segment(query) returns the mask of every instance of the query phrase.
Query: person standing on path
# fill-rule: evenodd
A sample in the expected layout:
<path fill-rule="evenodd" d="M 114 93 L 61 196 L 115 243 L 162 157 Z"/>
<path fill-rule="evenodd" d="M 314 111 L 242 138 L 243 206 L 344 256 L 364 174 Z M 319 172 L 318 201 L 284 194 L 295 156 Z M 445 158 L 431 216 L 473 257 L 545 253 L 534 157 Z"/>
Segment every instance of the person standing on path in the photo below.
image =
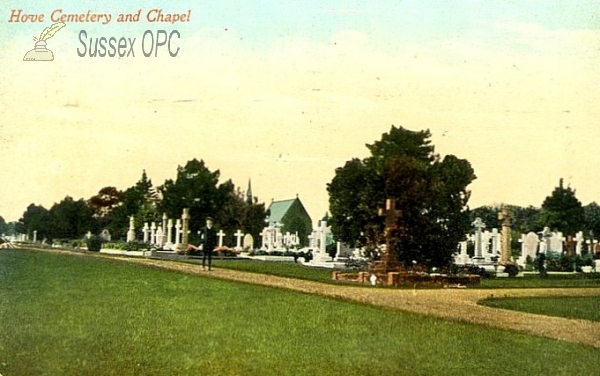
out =
<path fill-rule="evenodd" d="M 216 248 L 217 242 L 217 233 L 213 225 L 213 219 L 210 217 L 206 217 L 206 226 L 202 227 L 200 231 L 200 244 L 198 248 L 203 251 L 202 266 L 204 271 L 206 268 L 206 262 L 208 258 L 208 270 L 211 271 L 212 255 L 212 251 Z"/>

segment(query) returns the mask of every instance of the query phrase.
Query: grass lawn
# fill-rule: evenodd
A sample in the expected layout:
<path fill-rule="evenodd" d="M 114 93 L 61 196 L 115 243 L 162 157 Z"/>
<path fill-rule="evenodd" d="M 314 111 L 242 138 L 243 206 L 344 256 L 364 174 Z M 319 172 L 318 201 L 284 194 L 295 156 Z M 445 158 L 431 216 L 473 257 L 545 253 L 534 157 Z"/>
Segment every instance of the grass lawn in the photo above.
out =
<path fill-rule="evenodd" d="M 213 266 L 256 273 L 280 276 L 285 277 L 331 283 L 340 283 L 332 280 L 332 269 L 305 266 L 299 263 L 279 262 L 275 262 L 255 260 L 223 260 L 213 259 Z"/>
<path fill-rule="evenodd" d="M 594 273 L 590 274 L 549 275 L 545 278 L 541 278 L 537 275 L 528 275 L 523 277 L 507 278 L 498 278 L 482 279 L 481 288 L 571 288 L 600 287 L 600 273 Z"/>
<path fill-rule="evenodd" d="M 600 369 L 600 350 L 578 345 L 479 326 L 451 322 L 294 292 L 183 274 L 104 259 L 30 251 L 1 250 L 0 255 L 0 374 L 5 376 L 26 375 L 424 375 L 467 375 L 484 374 L 507 375 L 568 375 L 572 374 L 593 375 Z"/>
<path fill-rule="evenodd" d="M 492 307 L 526 312 L 551 316 L 591 320 L 600 322 L 600 297 L 529 297 L 527 298 L 515 298 L 487 299 L 479 302 L 480 304 Z"/>

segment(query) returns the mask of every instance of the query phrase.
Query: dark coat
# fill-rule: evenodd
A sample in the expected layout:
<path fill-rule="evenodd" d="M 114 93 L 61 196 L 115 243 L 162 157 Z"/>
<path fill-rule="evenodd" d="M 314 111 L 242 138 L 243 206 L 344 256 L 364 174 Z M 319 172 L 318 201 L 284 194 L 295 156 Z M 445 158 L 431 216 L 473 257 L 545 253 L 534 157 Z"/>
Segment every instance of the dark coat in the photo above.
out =
<path fill-rule="evenodd" d="M 215 249 L 217 245 L 217 233 L 214 227 L 208 228 L 203 226 L 200 231 L 200 245 L 202 245 L 203 251 L 211 251 Z"/>

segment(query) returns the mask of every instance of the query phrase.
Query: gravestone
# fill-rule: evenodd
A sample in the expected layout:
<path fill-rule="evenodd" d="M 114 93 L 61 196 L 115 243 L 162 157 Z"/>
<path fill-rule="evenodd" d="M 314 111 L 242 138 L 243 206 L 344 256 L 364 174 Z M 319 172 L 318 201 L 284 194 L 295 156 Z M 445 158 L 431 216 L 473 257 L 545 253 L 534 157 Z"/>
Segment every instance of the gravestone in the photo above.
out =
<path fill-rule="evenodd" d="M 154 223 L 153 221 L 150 227 L 150 244 L 156 244 L 156 231 L 157 229 L 155 221 Z"/>
<path fill-rule="evenodd" d="M 386 199 L 385 208 L 380 208 L 378 214 L 381 216 L 385 217 L 385 228 L 384 233 L 386 245 L 380 261 L 373 264 L 372 271 L 376 273 L 386 273 L 392 271 L 397 271 L 401 269 L 401 264 L 398 258 L 398 253 L 393 247 L 394 240 L 404 236 L 404 228 L 398 225 L 398 219 L 402 217 L 402 212 L 396 208 L 396 203 L 395 199 Z"/>
<path fill-rule="evenodd" d="M 103 240 L 104 241 L 108 242 L 111 241 L 111 237 L 110 233 L 108 229 L 105 229 L 101 232 L 100 236 Z"/>
<path fill-rule="evenodd" d="M 270 238 L 270 232 L 269 228 L 265 227 L 262 231 L 261 233 L 262 243 L 261 249 L 266 250 L 270 248 L 269 245 L 271 243 Z"/>
<path fill-rule="evenodd" d="M 490 247 L 490 242 L 492 238 L 492 233 L 486 230 L 481 233 L 481 247 L 483 262 L 487 263 L 491 262 Z"/>
<path fill-rule="evenodd" d="M 338 262 L 342 261 L 346 261 L 348 259 L 353 256 L 354 249 L 350 247 L 345 243 L 341 242 L 337 242 L 336 247 L 336 254 L 334 260 Z"/>
<path fill-rule="evenodd" d="M 471 224 L 475 227 L 475 234 L 474 238 L 475 246 L 475 254 L 472 260 L 476 263 L 480 263 L 484 260 L 483 251 L 483 246 L 482 231 L 485 227 L 485 224 L 478 216 L 475 221 Z"/>
<path fill-rule="evenodd" d="M 550 240 L 552 236 L 552 234 L 549 228 L 550 227 L 544 227 L 544 229 L 541 233 L 542 238 L 542 242 L 540 246 L 540 252 L 548 254 L 546 253 L 553 251 L 552 246 L 552 244 Z"/>
<path fill-rule="evenodd" d="M 459 243 L 460 247 L 460 254 L 456 257 L 455 258 L 455 263 L 459 265 L 466 265 L 470 263 L 470 258 L 467 252 L 467 241 L 463 241 Z"/>
<path fill-rule="evenodd" d="M 241 251 L 242 247 L 242 243 L 241 241 L 244 236 L 244 235 L 239 228 L 234 235 L 236 238 L 236 245 L 235 249 L 239 251 Z"/>
<path fill-rule="evenodd" d="M 169 249 L 172 245 L 172 238 L 173 232 L 172 234 L 173 225 L 173 221 L 172 219 L 168 219 L 167 224 L 167 234 L 166 245 Z"/>
<path fill-rule="evenodd" d="M 577 255 L 581 255 L 582 251 L 582 247 L 585 240 L 583 236 L 583 232 L 582 231 L 578 231 L 580 232 L 577 232 L 575 239 L 574 239 L 576 243 L 575 250 L 575 251 Z"/>
<path fill-rule="evenodd" d="M 219 230 L 218 234 L 217 232 L 218 240 L 218 246 L 219 248 L 223 247 L 223 239 L 226 234 L 221 230 Z"/>
<path fill-rule="evenodd" d="M 512 213 L 507 207 L 504 206 L 503 205 L 498 217 L 502 222 L 501 252 L 501 264 L 505 265 L 511 262 L 511 227 Z"/>
<path fill-rule="evenodd" d="M 540 240 L 535 232 L 529 232 L 525 237 L 525 248 L 524 246 L 525 254 L 521 256 L 525 259 L 528 255 L 531 259 L 531 261 L 535 260 L 535 257 L 538 250 L 538 245 L 540 244 Z"/>
<path fill-rule="evenodd" d="M 190 219 L 189 208 L 185 208 L 183 209 L 182 220 L 182 244 L 181 248 L 183 251 L 187 247 L 189 240 L 188 242 L 189 230 L 189 221 Z"/>
<path fill-rule="evenodd" d="M 147 221 L 144 225 L 142 230 L 143 234 L 143 241 L 144 243 L 148 243 L 149 239 L 149 231 L 150 231 Z"/>
<path fill-rule="evenodd" d="M 131 242 L 135 241 L 135 231 L 134 216 L 130 216 L 129 221 L 129 228 L 127 234 L 127 242 Z"/>
<path fill-rule="evenodd" d="M 495 259 L 497 258 L 500 251 L 500 246 L 501 242 L 500 235 L 497 228 L 493 228 L 492 231 L 492 258 Z"/>
<path fill-rule="evenodd" d="M 254 240 L 251 234 L 247 234 L 244 236 L 243 243 L 243 250 L 246 251 L 250 251 L 254 249 Z"/>
<path fill-rule="evenodd" d="M 559 233 L 552 233 L 550 239 L 551 248 L 553 252 L 563 253 L 563 243 L 565 239 L 563 236 L 562 232 L 557 232 Z"/>

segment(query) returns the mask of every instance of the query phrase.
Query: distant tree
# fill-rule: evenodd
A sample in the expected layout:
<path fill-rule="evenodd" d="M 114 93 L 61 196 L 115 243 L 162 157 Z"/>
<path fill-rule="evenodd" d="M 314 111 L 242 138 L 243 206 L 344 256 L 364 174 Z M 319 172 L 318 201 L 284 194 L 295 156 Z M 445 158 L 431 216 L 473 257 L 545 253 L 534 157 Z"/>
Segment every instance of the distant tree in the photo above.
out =
<path fill-rule="evenodd" d="M 159 221 L 159 215 L 156 207 L 158 198 L 156 191 L 153 186 L 152 182 L 148 177 L 145 170 L 144 170 L 140 179 L 135 185 L 125 190 L 119 197 L 119 203 L 112 206 L 112 210 L 110 210 L 105 219 L 105 226 L 110 232 L 113 238 L 117 238 L 124 239 L 128 229 L 130 216 L 134 216 L 134 220 L 135 228 L 140 229 L 145 222 L 155 221 Z"/>
<path fill-rule="evenodd" d="M 7 235 L 16 235 L 21 232 L 19 230 L 22 225 L 20 222 L 16 221 L 12 221 L 8 223 Z"/>
<path fill-rule="evenodd" d="M 20 230 L 30 238 L 28 239 L 33 239 L 33 232 L 37 230 L 37 239 L 41 240 L 45 238 L 49 238 L 50 236 L 49 213 L 47 209 L 40 205 L 36 205 L 32 203 L 26 209 L 19 221 L 21 225 Z"/>
<path fill-rule="evenodd" d="M 245 201 L 248 205 L 246 213 L 246 217 L 243 223 L 243 232 L 251 234 L 254 240 L 254 244 L 256 245 L 260 236 L 261 232 L 265 226 L 266 210 L 264 203 L 258 203 L 258 200 L 255 196 L 251 202 Z"/>
<path fill-rule="evenodd" d="M 532 231 L 535 232 L 541 230 L 540 221 L 540 209 L 532 206 L 524 207 L 510 205 L 510 209 L 513 215 L 512 225 L 512 229 L 520 233 L 524 234 Z"/>
<path fill-rule="evenodd" d="M 481 206 L 476 208 L 469 210 L 470 217 L 469 220 L 472 224 L 477 218 L 481 218 L 482 222 L 486 224 L 486 228 L 500 228 L 500 222 L 498 218 L 498 213 L 500 212 L 500 208 L 496 206 Z"/>
<path fill-rule="evenodd" d="M 559 182 L 559 186 L 555 188 L 551 195 L 546 197 L 542 205 L 540 216 L 540 225 L 549 227 L 551 230 L 560 231 L 565 235 L 573 235 L 580 230 L 584 221 L 584 210 L 581 203 L 575 196 L 575 190 L 564 186 L 562 177 Z"/>
<path fill-rule="evenodd" d="M 384 219 L 378 215 L 378 209 L 384 205 L 386 198 L 394 198 L 401 214 L 396 224 L 403 229 L 404 235 L 394 236 L 395 248 L 400 260 L 407 264 L 414 261 L 433 266 L 449 265 L 457 244 L 469 229 L 469 215 L 466 210 L 470 193 L 466 187 L 476 178 L 469 162 L 451 155 L 441 158 L 436 154 L 430 140 L 431 134 L 427 131 L 414 132 L 400 127 L 392 127 L 389 133 L 383 134 L 381 140 L 367 146 L 372 155 L 362 160 L 355 158 L 336 170 L 335 176 L 328 186 L 332 230 L 335 238 L 352 246 L 362 246 L 373 247 L 383 242 Z"/>
<path fill-rule="evenodd" d="M 66 196 L 62 201 L 53 205 L 49 211 L 50 239 L 75 239 L 83 237 L 88 231 L 94 233 L 98 232 L 98 226 L 93 217 L 93 212 L 88 206 L 85 200 L 81 199 L 76 201 L 71 196 Z"/>
<path fill-rule="evenodd" d="M 580 229 L 582 232 L 583 230 L 586 235 L 590 233 L 590 231 L 597 236 L 600 235 L 600 206 L 595 202 L 593 202 L 583 207 L 584 213 L 584 228 Z"/>
<path fill-rule="evenodd" d="M 88 204 L 95 218 L 106 218 L 113 209 L 119 205 L 122 194 L 123 193 L 114 187 L 103 187 L 97 194 L 93 196 L 88 200 Z"/>
<path fill-rule="evenodd" d="M 8 233 L 9 227 L 5 220 L 1 215 L 0 217 L 0 236 L 4 234 L 7 235 Z"/>
<path fill-rule="evenodd" d="M 536 231 L 540 228 L 539 217 L 540 209 L 531 206 L 527 207 L 522 207 L 514 205 L 507 205 L 512 214 L 511 227 L 513 231 L 517 231 L 520 233 L 526 233 L 530 231 Z M 501 206 L 482 206 L 470 210 L 470 222 L 473 223 L 478 216 L 486 224 L 486 228 L 490 229 L 494 228 L 501 229 L 501 223 L 498 218 L 498 214 L 501 210 Z"/>

